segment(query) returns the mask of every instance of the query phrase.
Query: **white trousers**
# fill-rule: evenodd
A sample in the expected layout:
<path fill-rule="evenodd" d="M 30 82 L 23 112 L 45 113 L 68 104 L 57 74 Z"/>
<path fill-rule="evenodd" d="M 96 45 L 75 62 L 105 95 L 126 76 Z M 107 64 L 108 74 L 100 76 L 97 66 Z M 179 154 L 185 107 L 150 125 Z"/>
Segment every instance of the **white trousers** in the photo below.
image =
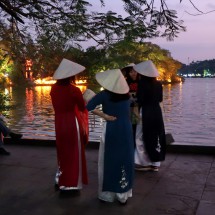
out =
<path fill-rule="evenodd" d="M 143 139 L 142 126 L 142 121 L 137 124 L 136 131 L 136 144 L 135 153 L 134 157 L 135 163 L 136 164 L 143 166 L 148 166 L 152 165 L 153 166 L 160 167 L 161 163 L 162 162 L 151 162 L 151 161 L 148 156 L 148 155 L 145 150 Z M 140 113 L 142 113 L 142 110 L 140 110 Z"/>

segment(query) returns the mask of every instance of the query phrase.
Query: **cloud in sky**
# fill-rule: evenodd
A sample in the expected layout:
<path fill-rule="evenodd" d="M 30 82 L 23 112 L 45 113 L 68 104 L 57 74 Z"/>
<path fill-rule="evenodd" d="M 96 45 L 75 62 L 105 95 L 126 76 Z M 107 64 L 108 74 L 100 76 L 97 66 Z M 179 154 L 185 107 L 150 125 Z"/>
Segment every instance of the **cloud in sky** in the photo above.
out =
<path fill-rule="evenodd" d="M 188 28 L 186 32 L 181 32 L 178 36 L 178 38 L 175 38 L 174 41 L 168 41 L 164 38 L 156 38 L 149 41 L 158 45 L 162 48 L 166 49 L 170 51 L 173 58 L 181 62 L 186 64 L 193 61 L 215 59 L 215 12 L 209 12 L 215 10 L 215 3 L 213 3 L 213 0 L 206 0 L 202 1 L 196 0 L 192 0 L 193 4 L 198 8 L 196 9 L 193 7 L 189 0 L 183 0 L 181 4 L 179 0 L 166 0 L 166 3 L 170 9 L 176 10 L 178 14 L 178 18 L 184 21 L 184 25 Z M 107 0 L 105 1 L 106 5 L 105 10 L 110 10 L 115 11 L 120 14 L 125 14 L 122 4 L 122 0 L 109 1 Z M 104 11 L 104 8 L 101 8 L 99 3 L 95 0 L 93 3 L 93 7 L 92 9 Z M 196 15 L 201 13 L 198 11 L 201 11 L 208 14 L 200 15 Z M 189 15 L 193 13 L 195 15 Z"/>

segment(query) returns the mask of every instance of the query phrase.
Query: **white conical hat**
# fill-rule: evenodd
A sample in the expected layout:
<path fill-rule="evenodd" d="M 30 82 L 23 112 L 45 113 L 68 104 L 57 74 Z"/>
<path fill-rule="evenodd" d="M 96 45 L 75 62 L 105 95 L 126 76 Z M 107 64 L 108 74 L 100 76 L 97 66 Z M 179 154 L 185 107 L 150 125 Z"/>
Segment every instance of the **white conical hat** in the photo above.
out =
<path fill-rule="evenodd" d="M 66 59 L 63 59 L 55 72 L 53 76 L 54 77 L 52 78 L 57 80 L 67 78 L 75 75 L 85 70 L 85 67 L 81 65 Z"/>
<path fill-rule="evenodd" d="M 125 94 L 129 92 L 129 87 L 123 75 L 120 70 L 121 69 L 114 69 L 112 70 L 108 70 L 104 72 L 97 73 L 96 75 L 96 79 L 101 86 L 110 91 L 119 94 Z"/>
<path fill-rule="evenodd" d="M 147 60 L 135 65 L 133 68 L 134 70 L 140 74 L 141 74 L 148 77 L 158 77 L 159 75 L 159 73 L 157 69 L 151 60 Z"/>
<path fill-rule="evenodd" d="M 84 97 L 85 102 L 87 102 L 93 97 L 96 95 L 95 92 L 94 92 L 90 89 L 86 89 L 83 94 L 83 99 Z"/>
<path fill-rule="evenodd" d="M 129 64 L 121 69 L 121 70 L 131 67 L 136 66 L 134 65 L 136 64 L 133 63 Z"/>

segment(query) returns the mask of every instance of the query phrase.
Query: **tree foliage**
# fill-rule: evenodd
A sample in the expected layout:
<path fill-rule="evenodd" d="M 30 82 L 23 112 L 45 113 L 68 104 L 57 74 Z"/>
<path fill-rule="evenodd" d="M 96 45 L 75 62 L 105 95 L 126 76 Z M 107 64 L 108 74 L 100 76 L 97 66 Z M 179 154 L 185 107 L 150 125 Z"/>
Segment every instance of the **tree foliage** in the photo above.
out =
<path fill-rule="evenodd" d="M 85 64 L 89 71 L 90 80 L 94 80 L 95 73 L 99 72 L 99 71 L 117 68 L 122 68 L 127 65 L 131 63 L 138 63 L 145 60 L 152 60 L 160 71 L 160 78 L 164 81 L 170 79 L 176 82 L 178 69 L 181 67 L 181 63 L 173 59 L 169 51 L 162 49 L 158 46 L 154 44 L 147 42 L 148 43 L 142 42 L 133 42 L 124 40 L 114 44 L 110 47 L 103 48 L 99 48 L 91 47 L 86 50 L 84 59 L 87 60 Z"/>
<path fill-rule="evenodd" d="M 0 3 L 1 13 L 1 17 L 7 18 L 8 23 L 15 22 L 20 33 L 23 26 L 28 27 L 28 31 L 37 31 L 38 34 L 45 33 L 49 37 L 65 37 L 71 41 L 85 41 L 89 39 L 94 39 L 98 44 L 109 43 L 114 40 L 126 38 L 135 39 L 140 39 L 159 36 L 167 37 L 168 39 L 172 39 L 177 36 L 180 31 L 184 31 L 185 29 L 183 22 L 178 19 L 176 11 L 169 9 L 164 0 L 160 0 L 160 8 L 157 10 L 154 4 L 154 0 L 134 0 L 121 0 L 122 3 L 127 16 L 123 17 L 115 12 L 111 11 L 104 12 L 92 11 L 93 2 L 82 0 L 42 0 L 2 0 Z M 101 6 L 105 7 L 105 0 L 100 0 Z M 163 26 L 164 31 L 161 30 Z"/>
<path fill-rule="evenodd" d="M 8 105 L 9 101 L 11 101 L 11 100 L 10 96 L 5 94 L 1 92 L 0 93 L 0 113 L 2 113 L 2 112 L 10 109 L 14 107 L 13 105 L 9 105 L 9 103 Z"/>
<path fill-rule="evenodd" d="M 25 59 L 33 59 L 33 68 L 35 77 L 41 77 L 52 74 L 63 57 L 70 59 L 87 66 L 89 63 L 88 59 L 93 55 L 95 50 L 99 55 L 104 57 L 99 58 L 101 62 L 94 65 L 95 69 L 101 65 L 101 63 L 108 64 L 106 56 L 108 50 L 109 56 L 113 55 L 112 59 L 118 59 L 117 64 L 113 61 L 109 62 L 109 67 L 114 67 L 122 64 L 125 60 L 132 61 L 132 57 L 129 56 L 130 50 L 122 60 L 116 52 L 114 55 L 114 49 L 120 48 L 124 49 L 124 55 L 126 52 L 126 48 L 132 49 L 132 42 L 143 42 L 145 38 L 159 37 L 160 36 L 171 40 L 178 35 L 180 31 L 186 31 L 182 21 L 178 20 L 176 11 L 169 9 L 164 0 L 160 0 L 160 7 L 157 9 L 154 4 L 154 0 L 117 0 L 122 2 L 126 14 L 124 17 L 116 12 L 112 11 L 103 12 L 99 11 L 93 11 L 93 1 L 81 0 L 0 0 L 0 47 L 6 50 L 11 59 L 14 63 L 15 67 L 13 80 L 17 81 L 24 77 L 25 63 Z M 95 41 L 99 46 L 100 49 L 94 48 L 90 48 L 87 52 L 88 56 L 83 51 L 81 47 L 81 42 L 91 40 Z M 145 57 L 149 53 L 151 59 L 158 60 L 151 50 L 144 50 Z M 141 54 L 139 49 L 134 48 L 133 52 L 136 52 L 135 56 L 141 61 Z M 105 8 L 105 0 L 98 0 L 103 8 Z M 127 41 L 127 45 L 122 48 L 120 41 Z M 94 62 L 99 59 L 96 58 L 90 62 Z M 152 47 L 155 51 L 157 47 Z"/>

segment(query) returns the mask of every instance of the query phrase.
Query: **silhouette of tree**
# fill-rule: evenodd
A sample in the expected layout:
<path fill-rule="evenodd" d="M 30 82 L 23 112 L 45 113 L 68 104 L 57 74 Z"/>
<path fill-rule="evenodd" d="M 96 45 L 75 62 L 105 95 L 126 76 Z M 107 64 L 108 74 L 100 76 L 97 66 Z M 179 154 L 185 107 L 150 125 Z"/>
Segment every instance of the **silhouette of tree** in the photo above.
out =
<path fill-rule="evenodd" d="M 16 23 L 16 29 L 19 29 L 20 33 L 24 26 L 28 28 L 28 33 L 34 27 L 37 33 L 44 33 L 51 38 L 51 37 L 60 35 L 77 41 L 92 39 L 101 44 L 105 42 L 108 43 L 113 40 L 125 38 L 138 39 L 161 36 L 171 40 L 178 35 L 180 31 L 186 31 L 182 21 L 178 20 L 176 11 L 169 9 L 164 0 L 160 0 L 160 7 L 158 11 L 154 4 L 154 0 L 147 1 L 143 0 L 133 1 L 135 0 L 121 0 L 123 4 L 124 9 L 128 16 L 123 18 L 121 15 L 111 11 L 104 13 L 98 11 L 94 12 L 91 10 L 92 2 L 84 0 L 35 0 L 1 0 L 0 5 L 1 11 L 1 17 L 7 18 L 8 22 Z M 101 6 L 105 7 L 105 0 L 100 0 Z"/>

